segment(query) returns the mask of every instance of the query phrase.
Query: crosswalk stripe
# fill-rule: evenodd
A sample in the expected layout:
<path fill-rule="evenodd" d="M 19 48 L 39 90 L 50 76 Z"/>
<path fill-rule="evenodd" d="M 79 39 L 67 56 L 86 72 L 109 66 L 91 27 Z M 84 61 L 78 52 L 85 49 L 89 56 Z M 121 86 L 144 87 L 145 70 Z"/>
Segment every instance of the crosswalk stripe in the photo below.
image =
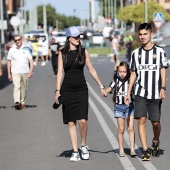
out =
<path fill-rule="evenodd" d="M 88 84 L 88 88 L 91 93 L 95 98 L 101 105 L 104 108 L 111 119 L 116 127 L 117 127 L 117 123 L 115 118 L 114 117 L 113 111 L 110 108 L 101 98 L 93 89 L 90 85 L 91 84 L 87 83 Z M 147 161 L 140 161 L 142 160 L 138 157 L 137 158 L 146 169 L 148 170 L 152 169 L 153 170 L 157 170 L 157 168 L 149 161 L 145 162 Z M 125 129 L 124 136 L 125 142 L 127 143 L 130 148 L 129 139 L 128 133 Z M 138 156 L 141 155 L 141 153 L 140 149 L 137 149 L 137 154 Z M 136 145 L 135 143 L 135 148 L 140 148 Z"/>

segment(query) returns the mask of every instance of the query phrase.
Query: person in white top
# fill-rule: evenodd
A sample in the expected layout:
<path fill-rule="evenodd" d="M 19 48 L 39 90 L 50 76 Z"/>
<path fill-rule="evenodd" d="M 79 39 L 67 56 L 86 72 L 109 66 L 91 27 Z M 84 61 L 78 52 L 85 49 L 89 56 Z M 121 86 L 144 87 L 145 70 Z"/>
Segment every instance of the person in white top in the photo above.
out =
<path fill-rule="evenodd" d="M 14 87 L 13 94 L 14 98 L 15 108 L 17 110 L 26 109 L 25 103 L 27 87 L 28 83 L 28 79 L 32 77 L 33 73 L 33 61 L 31 52 L 30 48 L 26 47 L 22 42 L 22 37 L 19 35 L 15 35 L 14 38 L 15 45 L 13 45 L 10 49 L 8 53 L 7 60 L 8 60 L 7 63 L 8 79 L 11 81 L 13 81 Z"/>
<path fill-rule="evenodd" d="M 36 67 L 39 57 L 41 57 L 42 61 L 41 66 L 45 66 L 46 64 L 46 62 L 45 61 L 42 53 L 43 49 L 43 43 L 39 36 L 37 38 L 37 42 L 38 50 L 36 58 L 34 64 Z"/>
<path fill-rule="evenodd" d="M 117 62 L 120 60 L 118 60 L 119 54 L 119 49 L 120 45 L 119 47 L 118 35 L 115 34 L 113 40 L 112 38 L 111 49 L 113 51 L 113 55 L 111 57 L 111 62 L 114 62 L 114 58 L 116 63 Z"/>

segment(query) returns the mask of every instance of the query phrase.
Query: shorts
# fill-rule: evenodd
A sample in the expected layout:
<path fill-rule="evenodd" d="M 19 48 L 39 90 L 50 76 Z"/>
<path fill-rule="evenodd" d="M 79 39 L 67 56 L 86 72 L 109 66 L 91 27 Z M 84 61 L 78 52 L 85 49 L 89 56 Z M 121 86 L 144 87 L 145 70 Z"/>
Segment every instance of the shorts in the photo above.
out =
<path fill-rule="evenodd" d="M 38 51 L 37 55 L 41 57 L 42 56 L 42 52 L 40 51 Z"/>
<path fill-rule="evenodd" d="M 160 99 L 149 99 L 139 96 L 135 96 L 135 111 L 134 118 L 137 119 L 141 118 L 142 117 L 148 117 L 149 120 L 154 121 L 160 121 L 161 113 L 161 108 L 162 100 Z"/>
<path fill-rule="evenodd" d="M 117 49 L 113 49 L 113 54 L 118 56 L 119 55 L 119 51 Z"/>
<path fill-rule="evenodd" d="M 132 101 L 129 106 L 128 106 L 124 104 L 118 105 L 116 104 L 114 107 L 114 116 L 115 118 L 119 118 L 120 117 L 125 119 L 126 117 L 130 116 L 134 116 L 134 107 Z"/>

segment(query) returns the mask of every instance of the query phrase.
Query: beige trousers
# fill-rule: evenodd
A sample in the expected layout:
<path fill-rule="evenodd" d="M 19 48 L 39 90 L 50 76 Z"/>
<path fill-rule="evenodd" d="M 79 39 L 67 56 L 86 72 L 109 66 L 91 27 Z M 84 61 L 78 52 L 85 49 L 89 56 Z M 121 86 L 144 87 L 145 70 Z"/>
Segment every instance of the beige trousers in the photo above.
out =
<path fill-rule="evenodd" d="M 12 73 L 12 76 L 14 87 L 13 91 L 14 103 L 18 102 L 22 104 L 25 104 L 26 95 L 28 83 L 27 73 Z"/>

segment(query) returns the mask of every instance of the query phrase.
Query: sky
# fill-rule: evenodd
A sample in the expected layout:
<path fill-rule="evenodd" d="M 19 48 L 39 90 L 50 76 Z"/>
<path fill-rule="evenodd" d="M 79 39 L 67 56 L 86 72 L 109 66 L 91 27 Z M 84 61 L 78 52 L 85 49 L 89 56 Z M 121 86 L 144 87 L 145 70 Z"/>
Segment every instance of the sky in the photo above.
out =
<path fill-rule="evenodd" d="M 56 8 L 57 13 L 64 14 L 68 16 L 73 16 L 73 15 L 78 17 L 82 19 L 89 19 L 89 0 L 34 0 L 32 1 L 38 5 L 42 5 L 44 1 L 46 4 L 50 4 L 55 8 Z M 99 6 L 97 2 L 95 2 L 95 17 L 96 17 L 99 10 Z M 29 8 L 29 4 L 30 0 L 26 0 L 27 4 L 27 8 Z M 74 11 L 75 8 L 75 13 Z"/>

